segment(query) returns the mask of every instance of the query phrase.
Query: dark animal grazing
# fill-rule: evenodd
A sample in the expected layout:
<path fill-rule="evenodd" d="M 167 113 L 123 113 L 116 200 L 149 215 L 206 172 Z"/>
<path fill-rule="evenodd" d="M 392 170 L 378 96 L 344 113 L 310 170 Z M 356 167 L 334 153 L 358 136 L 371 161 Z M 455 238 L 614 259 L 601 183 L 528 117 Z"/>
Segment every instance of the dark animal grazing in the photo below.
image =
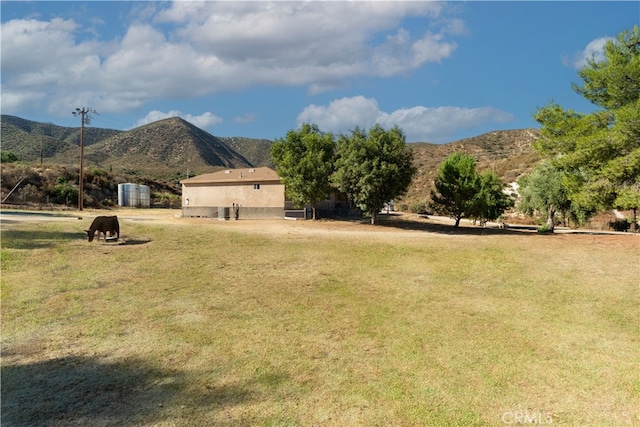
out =
<path fill-rule="evenodd" d="M 99 216 L 94 219 L 89 229 L 85 230 L 88 235 L 88 241 L 91 242 L 94 238 L 95 232 L 98 231 L 98 241 L 100 238 L 100 233 L 104 233 L 104 237 L 106 242 L 107 233 L 108 231 L 111 237 L 117 234 L 117 238 L 119 238 L 119 230 L 120 232 L 119 224 L 117 216 Z"/>

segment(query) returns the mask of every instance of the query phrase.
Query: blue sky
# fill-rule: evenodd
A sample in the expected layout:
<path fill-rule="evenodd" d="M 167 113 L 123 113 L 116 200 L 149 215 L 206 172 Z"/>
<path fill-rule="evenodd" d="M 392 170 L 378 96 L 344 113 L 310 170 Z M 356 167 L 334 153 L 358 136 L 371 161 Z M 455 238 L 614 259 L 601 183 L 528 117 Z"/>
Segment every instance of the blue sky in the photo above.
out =
<path fill-rule="evenodd" d="M 531 114 L 552 100 L 577 111 L 590 112 L 595 108 L 571 89 L 571 83 L 580 83 L 577 73 L 587 57 L 601 55 L 603 43 L 640 22 L 640 2 L 507 2 L 293 1 L 68 2 L 1 2 L 1 113 L 66 126 L 80 126 L 79 120 L 70 114 L 77 106 L 96 109 L 91 126 L 126 130 L 170 116 L 180 116 L 214 135 L 274 139 L 305 122 L 316 123 L 324 132 L 345 133 L 357 126 L 367 129 L 377 122 L 387 129 L 396 124 L 403 129 L 409 142 L 445 143 L 495 130 L 538 127 Z"/>

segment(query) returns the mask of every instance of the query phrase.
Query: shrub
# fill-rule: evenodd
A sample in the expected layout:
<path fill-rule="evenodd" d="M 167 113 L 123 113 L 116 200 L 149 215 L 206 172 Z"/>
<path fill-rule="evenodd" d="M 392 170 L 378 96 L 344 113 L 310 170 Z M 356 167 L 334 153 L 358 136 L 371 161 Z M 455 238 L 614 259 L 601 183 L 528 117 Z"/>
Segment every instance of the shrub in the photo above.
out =
<path fill-rule="evenodd" d="M 548 225 L 548 224 L 545 223 L 537 228 L 537 232 L 542 234 L 543 233 L 551 233 L 553 232 Z"/>
<path fill-rule="evenodd" d="M 159 207 L 163 207 L 172 208 L 181 206 L 181 196 L 173 194 L 166 192 L 152 192 L 151 197 L 153 206 Z"/>
<path fill-rule="evenodd" d="M 78 188 L 73 184 L 69 182 L 65 176 L 58 176 L 55 181 L 56 183 L 53 187 L 52 195 L 54 198 L 53 202 L 63 204 L 72 203 L 77 200 L 78 196 Z"/>
<path fill-rule="evenodd" d="M 3 163 L 12 163 L 17 161 L 18 160 L 17 156 L 13 153 L 8 151 L 2 151 L 0 154 L 0 162 Z"/>
<path fill-rule="evenodd" d="M 91 167 L 88 172 L 88 174 L 93 176 L 96 177 L 102 177 L 106 175 L 106 172 L 103 170 L 97 167 Z"/>
<path fill-rule="evenodd" d="M 422 200 L 416 200 L 418 201 L 413 201 L 409 203 L 406 207 L 406 209 L 409 213 L 422 214 L 426 214 L 428 213 L 427 209 L 428 205 L 426 201 Z"/>
<path fill-rule="evenodd" d="M 29 183 L 25 185 L 17 191 L 18 193 L 18 197 L 24 202 L 37 202 L 42 199 L 42 195 L 36 186 Z"/>
<path fill-rule="evenodd" d="M 110 208 L 116 206 L 116 202 L 110 198 L 105 198 L 107 199 L 103 199 L 100 203 L 101 206 L 104 207 Z"/>

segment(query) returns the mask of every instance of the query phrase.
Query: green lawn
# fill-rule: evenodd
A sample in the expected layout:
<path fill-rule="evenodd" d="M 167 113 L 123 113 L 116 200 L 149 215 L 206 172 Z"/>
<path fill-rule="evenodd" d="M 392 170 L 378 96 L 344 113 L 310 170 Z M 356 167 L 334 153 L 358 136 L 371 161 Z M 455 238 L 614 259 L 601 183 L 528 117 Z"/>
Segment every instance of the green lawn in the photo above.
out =
<path fill-rule="evenodd" d="M 638 425 L 639 240 L 638 236 L 549 236 L 505 232 L 483 235 L 461 231 L 446 233 L 379 227 L 281 221 L 295 233 L 252 232 L 241 225 L 205 220 L 161 224 L 122 220 L 123 239 L 120 244 L 88 243 L 81 232 L 85 223 L 69 221 L 5 224 L 2 234 L 2 422 L 8 426 L 127 425 L 189 426 L 234 425 L 281 426 L 452 426 L 538 424 L 581 426 Z M 320 232 L 325 225 L 334 231 Z"/>

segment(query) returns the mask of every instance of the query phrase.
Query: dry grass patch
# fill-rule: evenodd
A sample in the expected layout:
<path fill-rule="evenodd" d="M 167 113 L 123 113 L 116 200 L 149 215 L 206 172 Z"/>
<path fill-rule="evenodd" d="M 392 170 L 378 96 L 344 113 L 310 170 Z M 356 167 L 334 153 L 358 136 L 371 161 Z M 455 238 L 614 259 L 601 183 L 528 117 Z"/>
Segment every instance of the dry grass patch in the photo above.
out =
<path fill-rule="evenodd" d="M 637 277 L 638 238 L 633 236 L 545 236 L 504 233 L 479 235 L 324 222 L 228 222 L 169 219 L 163 223 L 121 219 L 123 238 L 120 244 L 87 243 L 81 232 L 83 223 L 12 224 L 2 235 L 2 317 L 3 321 L 2 420 L 13 425 L 363 425 L 502 425 L 505 412 L 550 415 L 555 425 L 629 425 L 637 423 L 638 310 Z"/>

